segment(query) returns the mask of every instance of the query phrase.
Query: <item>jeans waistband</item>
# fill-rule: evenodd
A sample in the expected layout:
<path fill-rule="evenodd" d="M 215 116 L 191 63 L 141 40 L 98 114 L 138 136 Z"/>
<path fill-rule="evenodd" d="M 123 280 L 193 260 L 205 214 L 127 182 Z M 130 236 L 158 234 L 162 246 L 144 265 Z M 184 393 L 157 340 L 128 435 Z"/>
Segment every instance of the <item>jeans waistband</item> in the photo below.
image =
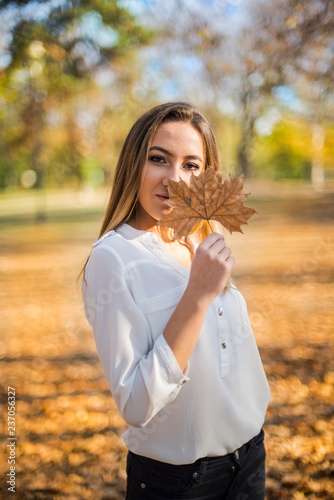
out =
<path fill-rule="evenodd" d="M 215 456 L 205 457 L 205 460 L 209 462 L 220 461 L 218 462 L 225 460 L 236 459 L 238 460 L 240 455 L 245 451 L 247 451 L 251 448 L 256 447 L 260 444 L 261 444 L 264 438 L 264 432 L 262 428 L 259 434 L 258 434 L 238 448 L 233 452 L 222 456 Z M 203 460 L 204 459 L 199 459 L 199 461 Z"/>

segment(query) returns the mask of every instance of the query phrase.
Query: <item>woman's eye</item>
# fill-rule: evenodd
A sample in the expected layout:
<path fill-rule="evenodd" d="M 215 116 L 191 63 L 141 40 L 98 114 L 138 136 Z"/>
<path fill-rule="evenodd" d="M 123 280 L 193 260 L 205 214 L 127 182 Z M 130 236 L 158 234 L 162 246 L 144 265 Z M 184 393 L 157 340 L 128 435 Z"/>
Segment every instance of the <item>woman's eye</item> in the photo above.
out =
<path fill-rule="evenodd" d="M 185 165 L 185 168 L 188 170 L 198 170 L 199 168 L 199 166 L 195 164 L 189 163 Z"/>
<path fill-rule="evenodd" d="M 155 163 L 163 163 L 165 162 L 165 158 L 161 156 L 155 155 L 150 157 L 150 161 L 154 162 Z"/>
<path fill-rule="evenodd" d="M 149 157 L 149 159 L 150 161 L 157 164 L 166 164 L 167 162 L 165 158 L 165 157 L 158 155 L 153 155 Z M 181 168 L 183 168 L 190 171 L 191 170 L 196 171 L 194 170 L 199 170 L 199 166 L 195 164 L 191 163 L 187 163 Z"/>

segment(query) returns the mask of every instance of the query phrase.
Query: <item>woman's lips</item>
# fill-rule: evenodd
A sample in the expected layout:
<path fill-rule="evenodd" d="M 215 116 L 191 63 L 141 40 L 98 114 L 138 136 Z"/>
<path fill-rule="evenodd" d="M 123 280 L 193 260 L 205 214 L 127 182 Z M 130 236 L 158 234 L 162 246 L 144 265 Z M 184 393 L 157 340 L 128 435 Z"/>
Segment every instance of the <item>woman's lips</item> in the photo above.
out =
<path fill-rule="evenodd" d="M 168 196 L 160 195 L 156 195 L 160 200 L 164 202 L 168 201 L 169 197 Z"/>

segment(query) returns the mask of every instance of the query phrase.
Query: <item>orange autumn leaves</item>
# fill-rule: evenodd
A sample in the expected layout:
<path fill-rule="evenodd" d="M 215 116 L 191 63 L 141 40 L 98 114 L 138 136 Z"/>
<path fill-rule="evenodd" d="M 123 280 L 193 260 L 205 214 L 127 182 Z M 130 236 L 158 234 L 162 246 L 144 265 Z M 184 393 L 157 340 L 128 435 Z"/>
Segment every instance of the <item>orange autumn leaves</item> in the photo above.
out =
<path fill-rule="evenodd" d="M 197 176 L 191 175 L 189 187 L 182 179 L 178 182 L 168 179 L 168 185 L 169 199 L 167 202 L 173 209 L 170 213 L 165 215 L 159 222 L 161 226 L 175 229 L 174 240 L 187 236 L 195 225 L 202 220 L 216 220 L 231 232 L 243 232 L 241 228 L 241 224 L 247 224 L 247 220 L 257 211 L 249 207 L 245 207 L 244 204 L 249 195 L 242 193 L 243 185 L 243 174 L 233 179 L 230 174 L 223 183 L 221 173 L 209 167 Z"/>

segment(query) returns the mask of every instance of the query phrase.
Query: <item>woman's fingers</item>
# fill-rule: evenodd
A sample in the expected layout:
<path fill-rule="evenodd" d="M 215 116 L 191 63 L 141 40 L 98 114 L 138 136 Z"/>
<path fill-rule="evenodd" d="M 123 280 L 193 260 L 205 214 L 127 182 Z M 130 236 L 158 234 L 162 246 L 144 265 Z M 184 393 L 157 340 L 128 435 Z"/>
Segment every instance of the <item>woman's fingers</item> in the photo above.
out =
<path fill-rule="evenodd" d="M 213 246 L 219 241 L 222 242 L 222 241 L 225 242 L 225 240 L 224 236 L 216 232 L 213 232 L 202 241 L 199 246 L 200 247 L 204 250 L 207 250 Z"/>

